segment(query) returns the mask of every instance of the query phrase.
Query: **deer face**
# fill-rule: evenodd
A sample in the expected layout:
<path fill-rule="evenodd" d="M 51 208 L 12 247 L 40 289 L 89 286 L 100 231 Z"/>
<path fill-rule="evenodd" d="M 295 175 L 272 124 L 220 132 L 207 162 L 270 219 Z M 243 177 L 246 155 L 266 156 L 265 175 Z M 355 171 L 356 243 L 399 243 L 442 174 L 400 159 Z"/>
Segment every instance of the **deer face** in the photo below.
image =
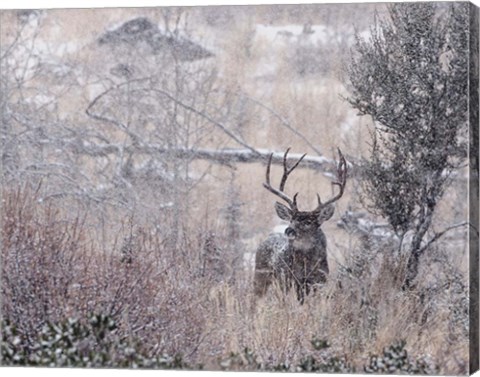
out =
<path fill-rule="evenodd" d="M 324 206 L 320 206 L 316 210 L 308 212 L 294 211 L 286 206 L 276 201 L 275 206 L 277 215 L 283 220 L 289 222 L 289 226 L 285 231 L 285 233 L 289 239 L 300 238 L 311 236 L 313 236 L 323 223 L 331 218 L 334 212 L 334 206 L 331 204 Z"/>

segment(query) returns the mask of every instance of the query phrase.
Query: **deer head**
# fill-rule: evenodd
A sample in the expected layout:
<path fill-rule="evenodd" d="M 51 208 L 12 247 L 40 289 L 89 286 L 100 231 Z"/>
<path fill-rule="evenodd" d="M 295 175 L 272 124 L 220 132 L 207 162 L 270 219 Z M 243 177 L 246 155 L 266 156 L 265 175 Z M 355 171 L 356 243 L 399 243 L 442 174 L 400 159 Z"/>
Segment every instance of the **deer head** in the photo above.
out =
<path fill-rule="evenodd" d="M 300 211 L 297 204 L 298 192 L 291 199 L 284 191 L 286 182 L 289 176 L 304 158 L 306 154 L 302 155 L 291 167 L 288 168 L 287 159 L 290 148 L 288 148 L 283 157 L 283 173 L 278 190 L 271 186 L 270 179 L 270 171 L 273 154 L 270 155 L 266 172 L 266 181 L 263 185 L 265 188 L 283 200 L 287 205 L 277 202 L 275 204 L 275 209 L 278 216 L 283 220 L 289 222 L 289 225 L 285 231 L 285 235 L 290 239 L 299 239 L 313 235 L 319 229 L 322 224 L 333 216 L 334 210 L 334 202 L 341 198 L 345 189 L 347 173 L 347 167 L 345 159 L 339 148 L 338 150 L 339 162 L 336 171 L 336 180 L 331 183 L 339 187 L 339 191 L 334 197 L 323 203 L 318 193 L 317 196 L 318 205 L 313 211 Z"/>

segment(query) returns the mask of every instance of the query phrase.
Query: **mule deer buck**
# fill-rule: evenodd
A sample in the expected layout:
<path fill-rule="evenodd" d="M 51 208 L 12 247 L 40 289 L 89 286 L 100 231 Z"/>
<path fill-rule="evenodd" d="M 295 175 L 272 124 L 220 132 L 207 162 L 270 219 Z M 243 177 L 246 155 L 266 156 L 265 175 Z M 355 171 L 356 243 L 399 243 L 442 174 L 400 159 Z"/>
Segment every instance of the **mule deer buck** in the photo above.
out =
<path fill-rule="evenodd" d="M 303 303 L 305 295 L 309 294 L 312 288 L 326 281 L 329 270 L 327 259 L 327 243 L 325 235 L 321 228 L 322 224 L 331 218 L 334 212 L 334 203 L 343 196 L 347 175 L 347 164 L 340 150 L 338 149 L 339 161 L 336 171 L 336 179 L 332 184 L 338 186 L 339 192 L 325 203 L 321 201 L 319 193 L 317 194 L 318 206 L 312 211 L 299 211 L 297 203 L 298 192 L 292 198 L 284 192 L 286 182 L 290 174 L 300 163 L 306 155 L 301 156 L 292 166 L 288 168 L 287 157 L 290 147 L 283 156 L 283 175 L 280 182 L 279 189 L 272 187 L 270 180 L 270 172 L 273 153 L 270 155 L 266 171 L 266 181 L 262 186 L 288 204 L 287 206 L 279 202 L 275 202 L 275 209 L 278 217 L 290 223 L 283 234 L 277 233 L 272 234 L 258 247 L 255 258 L 254 291 L 256 297 L 263 296 L 273 281 L 277 280 L 284 291 L 289 290 L 292 285 L 295 287 L 298 300 Z"/>

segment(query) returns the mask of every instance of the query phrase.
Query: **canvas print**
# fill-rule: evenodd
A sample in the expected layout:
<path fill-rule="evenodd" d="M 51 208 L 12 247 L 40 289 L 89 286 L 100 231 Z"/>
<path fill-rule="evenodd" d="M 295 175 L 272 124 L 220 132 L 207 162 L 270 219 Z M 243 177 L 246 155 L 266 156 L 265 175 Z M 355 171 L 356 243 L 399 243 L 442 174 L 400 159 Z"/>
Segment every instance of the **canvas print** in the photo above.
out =
<path fill-rule="evenodd" d="M 478 8 L 467 2 L 418 2 L 127 8 L 0 10 L 1 230 L 1 366 L 115 368 L 293 372 L 465 375 L 478 370 Z"/>

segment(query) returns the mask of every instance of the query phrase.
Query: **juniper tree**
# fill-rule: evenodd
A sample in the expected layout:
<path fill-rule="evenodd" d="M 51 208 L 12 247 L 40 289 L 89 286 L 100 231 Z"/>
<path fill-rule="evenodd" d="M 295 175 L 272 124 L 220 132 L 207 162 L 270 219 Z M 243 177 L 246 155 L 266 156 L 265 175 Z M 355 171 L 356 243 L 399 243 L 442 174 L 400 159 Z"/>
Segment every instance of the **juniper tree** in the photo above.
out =
<path fill-rule="evenodd" d="M 467 3 L 455 3 L 444 5 L 429 3 L 398 3 L 388 7 L 388 16 L 383 20 L 376 19 L 368 40 L 357 37 L 347 70 L 351 94 L 347 101 L 362 115 L 369 115 L 373 120 L 374 127 L 369 159 L 364 162 L 363 192 L 375 212 L 385 217 L 401 239 L 410 231 L 413 235 L 409 251 L 404 288 L 410 287 L 418 272 L 418 266 L 420 258 L 432 241 L 426 239 L 438 203 L 448 185 L 451 172 L 458 168 L 466 156 L 468 139 L 466 135 L 468 115 L 468 33 L 469 7 Z"/>

